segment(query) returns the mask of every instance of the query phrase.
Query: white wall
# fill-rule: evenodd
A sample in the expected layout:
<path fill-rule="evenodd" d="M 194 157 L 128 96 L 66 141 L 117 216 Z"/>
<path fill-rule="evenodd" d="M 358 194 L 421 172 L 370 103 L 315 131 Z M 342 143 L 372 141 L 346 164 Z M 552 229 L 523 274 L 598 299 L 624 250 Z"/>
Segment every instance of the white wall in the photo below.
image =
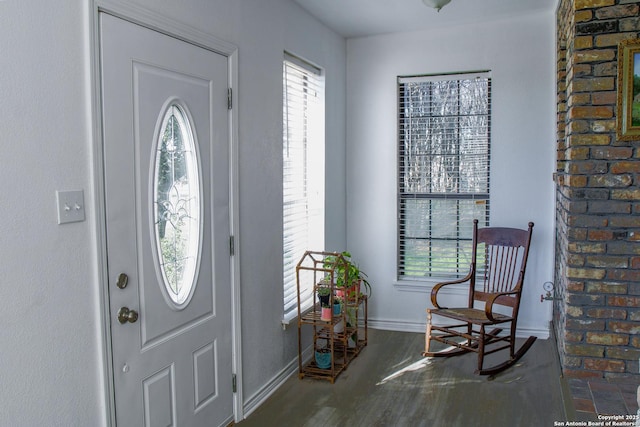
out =
<path fill-rule="evenodd" d="M 347 117 L 347 211 L 348 247 L 369 277 L 375 291 L 369 305 L 371 324 L 379 328 L 423 331 L 431 286 L 412 283 L 406 286 L 396 280 L 397 99 L 396 76 L 484 70 L 492 71 L 491 224 L 496 225 L 526 228 L 529 220 L 535 224 L 519 326 L 522 333 L 547 337 L 551 311 L 551 303 L 540 303 L 543 282 L 553 280 L 554 198 L 552 177 L 555 155 L 555 55 L 553 10 L 549 12 L 486 23 L 426 31 L 350 39 L 347 44 Z"/>
<path fill-rule="evenodd" d="M 101 337 L 100 296 L 96 204 L 91 108 L 90 1 L 68 0 L 63 2 L 6 0 L 0 2 L 0 142 L 2 165 L 0 169 L 0 261 L 0 422 L 1 426 L 33 426 L 56 425 L 99 426 L 107 423 L 102 373 L 103 342 Z M 281 225 L 282 53 L 287 49 L 326 68 L 327 77 L 327 162 L 335 167 L 328 177 L 327 208 L 333 228 L 328 231 L 327 243 L 338 248 L 346 247 L 345 180 L 344 174 L 346 41 L 318 23 L 290 0 L 184 0 L 136 0 L 138 4 L 238 46 L 239 81 L 236 93 L 239 122 L 240 239 L 244 390 L 247 401 L 297 356 L 297 335 L 294 327 L 282 331 Z M 87 221 L 63 226 L 56 223 L 55 190 L 84 189 Z"/>
<path fill-rule="evenodd" d="M 24 2 L 12 0 L 0 2 L 0 149 L 1 155 L 0 180 L 3 184 L 0 193 L 0 294 L 0 426 L 67 425 L 100 425 L 102 421 L 99 358 L 100 360 L 95 254 L 92 219 L 95 214 L 90 207 L 87 212 L 89 221 L 61 226 L 57 225 L 55 190 L 85 189 L 85 201 L 91 206 L 91 148 L 87 84 L 88 70 L 86 57 L 87 35 L 86 23 L 87 9 L 84 1 L 49 2 L 45 1 Z"/>

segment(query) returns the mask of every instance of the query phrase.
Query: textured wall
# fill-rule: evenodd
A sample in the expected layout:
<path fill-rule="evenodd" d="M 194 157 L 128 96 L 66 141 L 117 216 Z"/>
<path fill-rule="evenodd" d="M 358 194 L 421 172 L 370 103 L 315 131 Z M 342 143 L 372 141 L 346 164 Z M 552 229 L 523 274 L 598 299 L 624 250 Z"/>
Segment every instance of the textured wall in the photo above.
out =
<path fill-rule="evenodd" d="M 352 39 L 348 39 L 347 74 L 348 99 L 347 161 L 350 166 L 347 170 L 347 212 L 348 248 L 367 273 L 374 288 L 369 307 L 370 326 L 386 329 L 424 331 L 429 295 L 433 282 L 398 281 L 396 272 L 397 224 L 397 77 L 403 75 L 434 74 L 455 71 L 492 70 L 491 224 L 526 228 L 528 221 L 535 221 L 534 232 L 518 326 L 519 334 L 548 338 L 552 304 L 539 302 L 543 283 L 553 278 L 554 207 L 553 184 L 555 135 L 554 100 L 554 12 L 550 11 L 459 26 Z M 456 301 L 464 303 L 466 295 L 462 289 Z M 447 40 L 441 44 L 433 40 Z"/>
<path fill-rule="evenodd" d="M 95 189 L 100 177 L 94 166 L 94 151 L 101 148 L 93 138 L 91 63 L 91 1 L 0 0 L 0 141 L 1 153 L 0 230 L 0 323 L 0 426 L 104 426 L 108 421 L 103 370 L 104 341 L 102 331 L 99 245 L 100 218 Z M 345 176 L 343 159 L 345 150 L 345 41 L 289 0 L 226 0 L 204 1 L 139 0 L 124 2 L 153 11 L 238 46 L 238 79 L 237 94 L 240 203 L 240 231 L 243 355 L 243 391 L 246 404 L 297 358 L 297 329 L 282 330 L 282 231 L 282 68 L 283 50 L 289 50 L 324 67 L 327 74 L 327 138 L 330 192 L 326 201 L 332 227 L 326 240 L 337 249 L 346 247 Z M 86 222 L 57 225 L 55 190 L 85 190 Z"/>
<path fill-rule="evenodd" d="M 559 300 L 555 302 L 554 318 L 560 346 L 560 353 L 565 375 L 577 377 L 608 377 L 638 374 L 638 358 L 640 354 L 640 309 L 640 191 L 638 187 L 640 179 L 640 141 L 620 141 L 616 139 L 616 119 L 618 42 L 640 36 L 640 8 L 638 2 L 622 0 L 561 0 L 557 11 L 558 91 L 558 119 L 556 281 Z"/>

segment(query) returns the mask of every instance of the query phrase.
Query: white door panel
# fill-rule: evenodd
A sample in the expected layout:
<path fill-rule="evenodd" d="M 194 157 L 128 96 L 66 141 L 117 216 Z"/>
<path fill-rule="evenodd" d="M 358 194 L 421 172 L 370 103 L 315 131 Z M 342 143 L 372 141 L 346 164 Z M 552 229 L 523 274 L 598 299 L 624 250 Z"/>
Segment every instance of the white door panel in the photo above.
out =
<path fill-rule="evenodd" d="M 229 247 L 229 166 L 227 93 L 228 69 L 226 57 L 188 43 L 108 15 L 100 14 L 108 270 L 116 415 L 118 425 L 127 426 L 215 426 L 227 423 L 232 419 L 231 277 Z M 179 123 L 193 134 L 194 148 L 185 143 L 160 143 L 166 123 Z M 117 316 L 123 306 L 136 311 L 139 317 L 122 323 Z M 165 163 L 183 171 L 188 156 L 196 166 L 187 173 L 166 172 Z M 179 285 L 193 284 L 193 292 L 183 292 L 185 301 L 176 303 L 171 298 L 181 292 Z M 177 177 L 166 192 L 156 177 L 168 176 Z M 117 286 L 117 279 L 123 272 L 129 279 L 123 290 Z M 196 242 L 194 256 L 184 249 L 186 242 Z M 175 121 L 171 106 L 183 114 L 184 122 Z M 195 272 L 193 280 L 172 279 L 188 276 L 189 264 Z M 168 261 L 161 254 L 177 254 Z M 167 196 L 157 197 L 161 187 Z M 183 234 L 199 237 L 184 240 Z M 198 189 L 192 195 L 185 187 Z M 176 139 L 186 140 L 188 132 Z"/>

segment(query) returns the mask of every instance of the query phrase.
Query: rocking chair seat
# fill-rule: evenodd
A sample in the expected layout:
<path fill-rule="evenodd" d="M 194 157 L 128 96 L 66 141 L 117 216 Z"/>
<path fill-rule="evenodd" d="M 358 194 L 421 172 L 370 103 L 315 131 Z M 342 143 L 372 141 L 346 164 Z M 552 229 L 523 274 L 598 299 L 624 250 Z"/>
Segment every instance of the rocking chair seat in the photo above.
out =
<path fill-rule="evenodd" d="M 472 308 L 447 308 L 445 309 L 429 309 L 430 313 L 462 321 L 480 325 L 492 325 L 512 321 L 513 317 L 495 313 L 492 316 L 494 320 L 489 319 L 484 309 L 483 310 Z"/>

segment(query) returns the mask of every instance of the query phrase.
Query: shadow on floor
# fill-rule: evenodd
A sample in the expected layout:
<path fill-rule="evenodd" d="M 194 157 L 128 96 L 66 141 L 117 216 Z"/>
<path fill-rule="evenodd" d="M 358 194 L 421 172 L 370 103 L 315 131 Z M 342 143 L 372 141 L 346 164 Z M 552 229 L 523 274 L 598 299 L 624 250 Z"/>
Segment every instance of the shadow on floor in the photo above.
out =
<path fill-rule="evenodd" d="M 563 388 L 554 340 L 538 340 L 515 366 L 492 378 L 474 375 L 477 360 L 474 354 L 445 359 L 424 358 L 420 355 L 424 345 L 424 334 L 369 330 L 369 344 L 332 385 L 327 381 L 308 379 L 299 380 L 297 375 L 292 376 L 263 404 L 238 425 L 239 427 L 266 426 L 308 427 L 323 426 L 409 426 L 450 427 L 489 426 L 493 427 L 534 426 L 553 426 L 557 422 L 566 422 L 573 409 L 566 410 Z"/>

